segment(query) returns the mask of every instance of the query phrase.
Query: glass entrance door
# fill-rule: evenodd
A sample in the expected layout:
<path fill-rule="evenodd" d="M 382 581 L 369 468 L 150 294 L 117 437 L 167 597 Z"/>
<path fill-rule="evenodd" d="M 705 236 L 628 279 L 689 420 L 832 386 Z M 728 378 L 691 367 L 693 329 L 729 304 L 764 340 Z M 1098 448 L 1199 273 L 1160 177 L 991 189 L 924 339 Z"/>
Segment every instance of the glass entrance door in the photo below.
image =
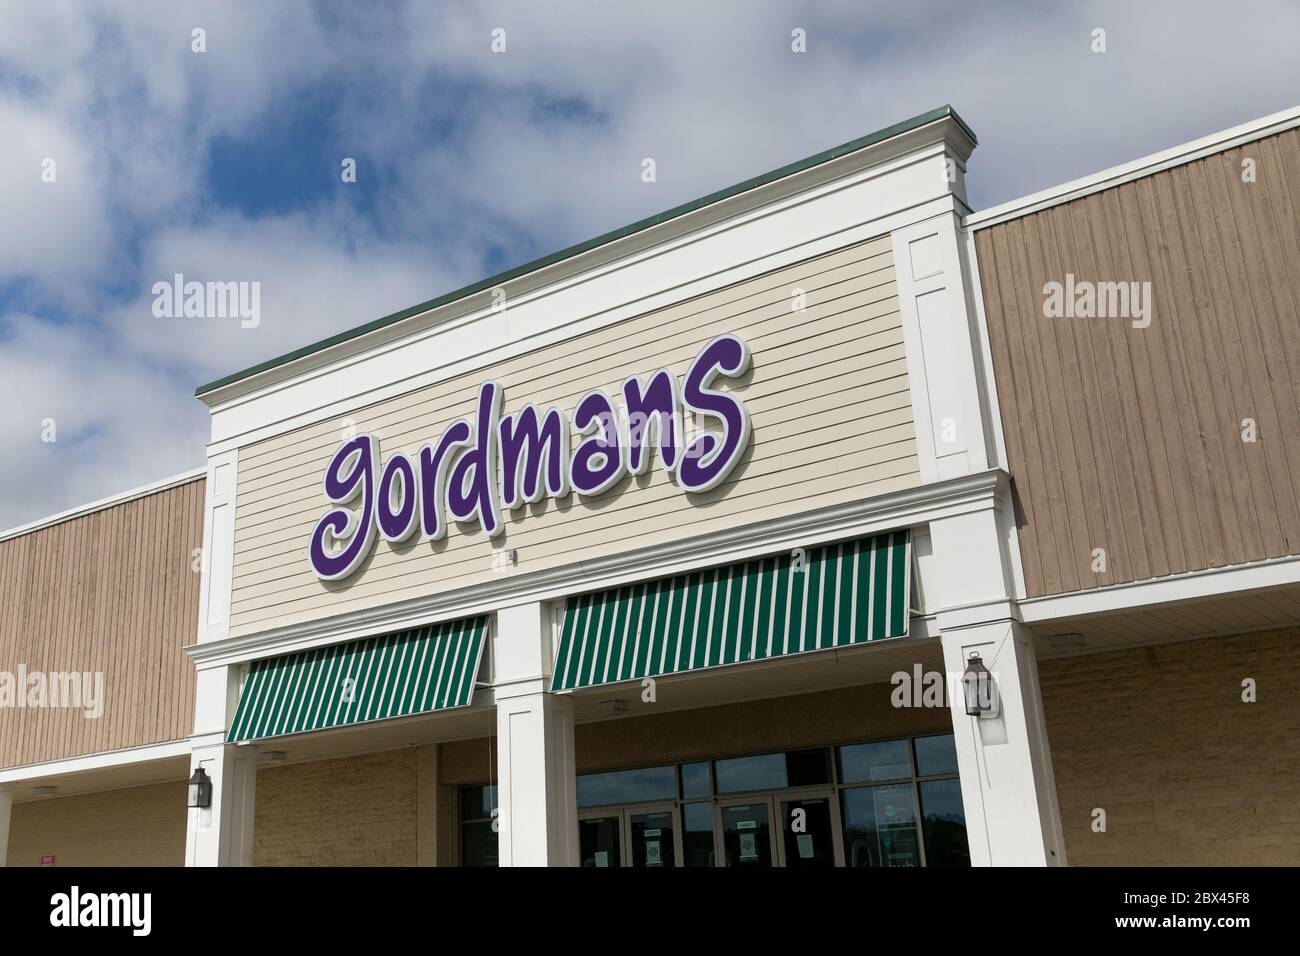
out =
<path fill-rule="evenodd" d="M 778 798 L 782 823 L 781 864 L 788 867 L 834 867 L 841 853 L 838 843 L 838 835 L 834 824 L 835 816 L 831 795 L 827 793 L 805 796 Z"/>
<path fill-rule="evenodd" d="M 580 862 L 581 867 L 617 867 L 622 865 L 622 814 L 618 812 L 592 815 L 579 818 Z"/>
<path fill-rule="evenodd" d="M 615 867 L 624 866 L 653 868 L 674 867 L 681 856 L 674 807 L 670 804 L 593 812 L 579 816 L 580 861 L 583 867 Z"/>
<path fill-rule="evenodd" d="M 776 849 L 772 825 L 772 799 L 767 797 L 756 797 L 749 799 L 733 800 L 720 802 L 718 807 L 720 836 L 722 845 L 722 859 L 727 867 L 766 868 L 776 865 Z"/>
<path fill-rule="evenodd" d="M 626 835 L 630 851 L 628 855 L 631 866 L 653 868 L 672 867 L 676 865 L 674 813 L 672 807 L 660 810 L 638 811 L 626 811 Z"/>

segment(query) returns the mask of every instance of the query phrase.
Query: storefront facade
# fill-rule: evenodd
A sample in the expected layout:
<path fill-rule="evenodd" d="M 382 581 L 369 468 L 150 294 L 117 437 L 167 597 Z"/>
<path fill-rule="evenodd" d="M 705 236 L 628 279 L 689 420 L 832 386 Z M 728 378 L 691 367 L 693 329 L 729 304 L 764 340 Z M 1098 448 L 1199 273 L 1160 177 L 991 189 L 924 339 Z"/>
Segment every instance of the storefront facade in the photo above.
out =
<path fill-rule="evenodd" d="M 946 734 L 948 777 L 929 781 L 912 739 L 931 740 L 933 701 L 903 708 L 897 736 L 835 720 L 808 728 L 795 749 L 756 739 L 740 751 L 712 742 L 702 760 L 646 766 L 633 748 L 584 773 L 581 727 L 773 698 L 800 698 L 855 687 L 889 705 L 892 674 L 925 658 L 941 672 L 941 629 L 919 599 L 947 588 L 954 607 L 968 589 L 1009 597 L 1004 478 L 992 466 L 958 231 L 972 136 L 951 110 L 940 110 L 731 192 L 418 308 L 408 316 L 199 390 L 213 414 L 207 531 L 211 565 L 195 659 L 200 701 L 193 760 L 216 784 L 210 822 L 190 827 L 192 862 L 247 861 L 256 842 L 255 746 L 293 762 L 319 746 L 372 751 L 399 732 L 444 749 L 472 734 L 494 758 L 453 802 L 495 831 L 497 860 L 510 865 L 687 861 L 835 864 L 885 853 L 886 837 L 867 855 L 857 834 L 894 825 L 862 801 L 852 756 L 865 746 L 892 747 L 890 814 L 913 819 L 914 840 L 897 858 L 924 859 L 918 799 L 961 823 L 984 798 L 974 790 L 953 805 L 957 752 L 974 741 Z M 1061 857 L 1053 795 L 1035 784 L 1035 756 L 1027 745 L 999 752 L 1041 813 L 1036 821 L 1017 813 L 1014 855 L 1045 863 Z M 952 630 L 950 654 L 1005 638 L 1007 622 L 974 620 Z M 944 582 L 937 538 L 947 551 L 983 549 L 982 574 Z M 1034 698 L 1006 707 L 999 721 L 1041 726 Z M 716 779 L 698 809 L 683 773 Z M 776 768 L 737 790 L 728 767 Z M 626 796 L 613 805 L 587 792 L 602 779 Z M 686 732 L 709 744 L 707 726 Z"/>
<path fill-rule="evenodd" d="M 201 571 L 188 600 L 199 634 L 184 650 L 189 690 L 162 698 L 194 722 L 165 741 L 165 777 L 211 780 L 209 805 L 188 809 L 176 862 L 194 865 L 962 866 L 1213 861 L 1220 841 L 1241 845 L 1241 819 L 1213 837 L 1199 824 L 1170 842 L 1158 799 L 1178 802 L 1184 820 L 1214 811 L 1160 761 L 1195 762 L 1223 726 L 1265 741 L 1291 733 L 1280 695 L 1300 670 L 1288 629 L 1300 624 L 1283 489 L 1292 448 L 1283 409 L 1297 398 L 1291 366 L 1269 368 L 1269 396 L 1250 386 L 1253 363 L 1192 334 L 1241 311 L 1247 289 L 1271 291 L 1246 328 L 1290 357 L 1298 255 L 1288 246 L 1298 111 L 991 211 L 971 214 L 963 182 L 975 135 L 947 107 L 198 390 L 213 415 L 207 467 L 187 485 L 201 496 Z M 1240 468 L 1259 505 L 1201 528 L 1183 509 L 1233 494 L 1208 465 L 1179 476 L 1180 444 L 1209 420 L 1158 419 L 1192 407 L 1247 418 L 1220 396 L 1250 394 L 1266 445 Z M 1202 236 L 1187 197 L 1203 194 L 1242 223 L 1221 277 L 1208 266 L 1190 327 L 1156 226 Z M 1042 312 L 1052 281 L 1128 281 L 1157 289 L 1133 314 L 1067 319 Z M 76 767 L 31 760 L 0 773 L 32 833 L 58 828 L 30 795 L 33 780 L 111 779 L 83 748 Z M 1296 862 L 1300 835 L 1284 813 L 1256 845 L 1263 862 Z M 1285 806 L 1295 787 L 1277 762 L 1257 768 L 1252 807 Z M 1265 180 L 1254 193 L 1206 179 L 1254 148 Z M 1148 737 L 1214 712 L 1214 724 L 1175 745 Z M 1268 690 L 1234 710 L 1238 670 Z M 1160 433 L 1146 478 L 1131 448 Z M 1206 398 L 1193 383 L 1199 365 L 1221 370 Z M 170 510 L 152 527 L 175 536 Z"/>

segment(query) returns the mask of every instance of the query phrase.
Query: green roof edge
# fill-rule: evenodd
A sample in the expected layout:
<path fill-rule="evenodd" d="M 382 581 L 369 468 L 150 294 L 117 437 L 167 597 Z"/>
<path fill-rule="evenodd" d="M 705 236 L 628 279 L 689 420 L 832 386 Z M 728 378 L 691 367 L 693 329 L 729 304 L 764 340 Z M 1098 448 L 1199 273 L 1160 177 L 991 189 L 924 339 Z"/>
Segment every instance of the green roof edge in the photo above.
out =
<path fill-rule="evenodd" d="M 744 181 L 483 279 L 430 300 L 344 331 L 200 386 L 195 391 L 196 397 L 397 323 L 403 320 L 486 290 L 734 196 L 948 117 L 952 118 L 970 138 L 973 143 L 978 143 L 975 134 L 950 105 L 945 105 L 843 144 Z"/>

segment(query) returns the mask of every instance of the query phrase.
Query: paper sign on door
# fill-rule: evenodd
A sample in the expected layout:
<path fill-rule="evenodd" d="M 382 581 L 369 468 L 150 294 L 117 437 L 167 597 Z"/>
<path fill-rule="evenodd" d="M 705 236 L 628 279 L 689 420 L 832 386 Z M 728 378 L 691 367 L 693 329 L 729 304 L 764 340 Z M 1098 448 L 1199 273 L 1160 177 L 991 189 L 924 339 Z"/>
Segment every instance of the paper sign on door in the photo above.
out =
<path fill-rule="evenodd" d="M 757 826 L 756 821 L 739 821 L 736 826 L 739 842 L 739 860 L 743 862 L 750 862 L 758 860 L 757 835 Z"/>

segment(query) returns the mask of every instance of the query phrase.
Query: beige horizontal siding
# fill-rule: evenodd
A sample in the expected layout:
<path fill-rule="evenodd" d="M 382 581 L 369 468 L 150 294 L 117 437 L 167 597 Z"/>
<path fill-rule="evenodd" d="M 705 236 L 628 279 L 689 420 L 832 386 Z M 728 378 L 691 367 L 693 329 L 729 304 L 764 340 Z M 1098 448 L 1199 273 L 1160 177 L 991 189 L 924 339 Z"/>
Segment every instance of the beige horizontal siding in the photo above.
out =
<path fill-rule="evenodd" d="M 918 480 L 914 430 L 890 245 L 887 237 L 853 246 L 643 316 L 376 404 L 342 419 L 321 422 L 240 450 L 231 634 L 239 635 L 492 580 L 496 575 L 548 568 L 916 485 Z M 615 393 L 625 377 L 666 368 L 680 377 L 705 341 L 732 331 L 750 344 L 753 369 L 744 379 L 726 384 L 745 402 L 754 422 L 751 446 L 727 483 L 703 495 L 685 496 L 655 464 L 646 476 L 625 479 L 599 499 L 547 499 L 507 515 L 505 532 L 492 543 L 476 527 L 451 529 L 444 542 L 377 543 L 369 560 L 347 581 L 326 585 L 314 578 L 305 558 L 309 534 L 328 506 L 320 490 L 323 472 L 347 425 L 378 435 L 383 458 L 398 450 L 410 453 L 436 438 L 451 421 L 471 414 L 478 384 L 490 376 L 504 387 L 503 414 L 529 402 L 568 410 L 591 387 Z M 493 553 L 504 548 L 518 549 L 518 567 L 506 573 L 492 569 Z M 797 287 L 806 293 L 807 311 L 791 313 L 791 293 Z"/>
<path fill-rule="evenodd" d="M 190 734 L 193 716 L 194 669 L 181 648 L 195 641 L 200 575 L 192 569 L 192 553 L 202 545 L 204 482 L 200 479 L 0 542 L 0 670 L 15 672 L 21 663 L 30 671 L 103 673 L 103 716 L 85 719 L 80 710 L 62 708 L 0 710 L 0 766 L 15 766 L 180 739 Z"/>
<path fill-rule="evenodd" d="M 1291 130 L 979 231 L 976 242 L 998 393 L 1014 490 L 1027 591 L 1032 597 L 1300 553 L 1300 506 L 1295 483 L 1300 470 L 1300 134 Z M 1048 281 L 1063 282 L 1068 272 L 1078 280 L 1151 282 L 1154 304 L 1151 326 L 1139 329 L 1123 318 L 1043 318 L 1043 289 Z M 1094 548 L 1107 552 L 1106 572 L 1092 571 Z M 1242 441 L 1242 422 L 1256 421 L 1258 441 Z M 1256 161 L 1256 181 L 1242 182 L 1244 159 Z"/>

